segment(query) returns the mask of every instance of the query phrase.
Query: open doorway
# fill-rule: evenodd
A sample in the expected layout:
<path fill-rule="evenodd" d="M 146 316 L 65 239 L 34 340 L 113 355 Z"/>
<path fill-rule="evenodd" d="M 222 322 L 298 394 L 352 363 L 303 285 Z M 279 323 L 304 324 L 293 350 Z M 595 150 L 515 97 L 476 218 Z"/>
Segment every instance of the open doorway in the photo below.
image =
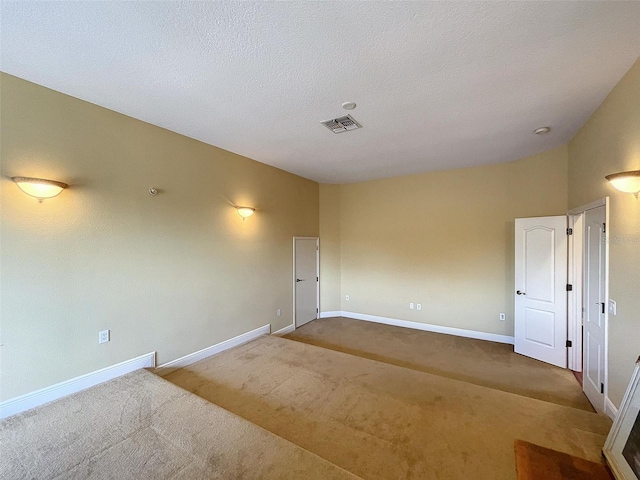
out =
<path fill-rule="evenodd" d="M 612 414 L 607 401 L 608 315 L 608 270 L 609 246 L 607 240 L 607 233 L 609 214 L 608 197 L 575 209 L 568 211 L 569 235 L 568 289 L 570 289 L 568 301 L 568 338 L 571 346 L 568 356 L 568 367 L 575 372 L 582 372 L 583 391 L 596 410 L 601 413 Z"/>

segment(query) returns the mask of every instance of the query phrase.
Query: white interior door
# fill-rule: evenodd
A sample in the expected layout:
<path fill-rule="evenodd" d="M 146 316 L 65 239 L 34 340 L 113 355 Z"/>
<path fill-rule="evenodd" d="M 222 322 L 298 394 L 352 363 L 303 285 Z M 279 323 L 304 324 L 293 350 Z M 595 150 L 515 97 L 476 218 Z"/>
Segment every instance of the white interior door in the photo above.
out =
<path fill-rule="evenodd" d="M 294 323 L 296 327 L 303 325 L 308 322 L 317 318 L 318 312 L 318 286 L 319 282 L 318 261 L 318 251 L 319 245 L 318 238 L 300 237 L 294 237 Z"/>
<path fill-rule="evenodd" d="M 565 368 L 567 364 L 567 301 L 566 290 L 567 268 L 567 220 L 565 216 L 516 219 L 515 246 L 515 352 Z"/>
<path fill-rule="evenodd" d="M 584 253 L 584 291 L 583 296 L 584 324 L 583 353 L 584 357 L 583 368 L 583 390 L 596 410 L 600 412 L 604 412 L 605 366 L 605 340 L 606 294 L 605 290 L 606 282 L 606 250 L 605 235 L 606 207 L 603 206 L 585 211 Z"/>

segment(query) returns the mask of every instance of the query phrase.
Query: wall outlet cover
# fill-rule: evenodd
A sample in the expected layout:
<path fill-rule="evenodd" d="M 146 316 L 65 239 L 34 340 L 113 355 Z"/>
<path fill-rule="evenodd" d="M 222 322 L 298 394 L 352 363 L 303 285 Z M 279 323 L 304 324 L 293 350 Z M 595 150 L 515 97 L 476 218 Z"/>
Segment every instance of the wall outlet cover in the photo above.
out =
<path fill-rule="evenodd" d="M 505 321 L 506 319 L 506 315 L 504 313 L 500 313 L 499 316 L 500 321 Z"/>
<path fill-rule="evenodd" d="M 346 298 L 346 300 L 349 301 L 350 299 L 350 297 L 347 293 Z"/>
<path fill-rule="evenodd" d="M 110 341 L 110 330 L 104 330 L 99 332 L 99 342 L 100 344 L 105 343 Z"/>
<path fill-rule="evenodd" d="M 410 309 L 414 309 L 414 303 L 410 303 L 409 306 Z"/>

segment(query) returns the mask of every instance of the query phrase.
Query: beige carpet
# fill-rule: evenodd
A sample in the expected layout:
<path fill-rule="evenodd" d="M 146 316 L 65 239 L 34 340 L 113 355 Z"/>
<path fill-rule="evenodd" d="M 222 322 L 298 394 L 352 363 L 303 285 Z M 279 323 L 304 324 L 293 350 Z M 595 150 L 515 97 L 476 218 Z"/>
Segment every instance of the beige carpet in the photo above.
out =
<path fill-rule="evenodd" d="M 361 477 L 369 479 L 516 479 L 513 440 L 520 439 L 594 461 L 600 461 L 600 449 L 610 426 L 610 419 L 593 413 L 398 366 L 379 362 L 277 337 L 262 337 L 254 342 L 222 353 L 170 374 L 165 378 L 223 407 Z"/>
<path fill-rule="evenodd" d="M 509 345 L 436 333 L 419 331 L 392 326 L 337 317 L 312 321 L 286 336 L 286 338 L 367 358 L 485 386 L 589 411 L 594 411 L 576 380 L 570 371 L 540 362 L 514 353 L 513 346 Z"/>
<path fill-rule="evenodd" d="M 101 479 L 318 479 L 352 479 L 357 478 L 313 454 L 179 388 L 146 371 L 141 370 L 32 410 L 0 421 L 0 479 L 96 478 Z"/>

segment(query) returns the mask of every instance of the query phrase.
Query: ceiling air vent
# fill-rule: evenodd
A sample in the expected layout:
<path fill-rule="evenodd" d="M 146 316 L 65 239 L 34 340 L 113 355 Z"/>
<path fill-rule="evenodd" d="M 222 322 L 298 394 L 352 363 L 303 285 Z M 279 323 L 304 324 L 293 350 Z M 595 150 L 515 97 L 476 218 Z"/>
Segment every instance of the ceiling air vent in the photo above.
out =
<path fill-rule="evenodd" d="M 363 127 L 355 120 L 350 115 L 345 116 L 321 122 L 325 126 L 330 130 L 335 133 L 340 133 L 348 131 L 357 129 Z"/>

